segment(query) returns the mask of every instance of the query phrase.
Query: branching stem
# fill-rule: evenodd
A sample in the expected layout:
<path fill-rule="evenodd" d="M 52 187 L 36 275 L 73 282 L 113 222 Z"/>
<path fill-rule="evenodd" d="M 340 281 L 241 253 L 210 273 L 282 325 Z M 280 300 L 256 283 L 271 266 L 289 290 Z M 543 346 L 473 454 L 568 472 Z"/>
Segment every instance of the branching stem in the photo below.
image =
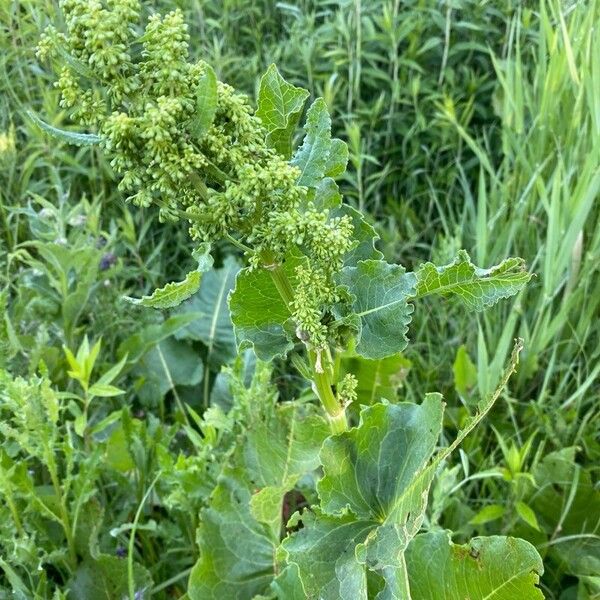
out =
<path fill-rule="evenodd" d="M 333 391 L 330 366 L 328 360 L 313 350 L 309 350 L 308 353 L 311 366 L 313 387 L 327 414 L 332 433 L 336 434 L 347 430 L 348 426 L 344 407 L 340 405 Z M 268 260 L 265 267 L 269 272 L 280 295 L 289 309 L 294 297 L 294 291 L 290 282 L 282 267 L 275 262 L 268 264 Z"/>

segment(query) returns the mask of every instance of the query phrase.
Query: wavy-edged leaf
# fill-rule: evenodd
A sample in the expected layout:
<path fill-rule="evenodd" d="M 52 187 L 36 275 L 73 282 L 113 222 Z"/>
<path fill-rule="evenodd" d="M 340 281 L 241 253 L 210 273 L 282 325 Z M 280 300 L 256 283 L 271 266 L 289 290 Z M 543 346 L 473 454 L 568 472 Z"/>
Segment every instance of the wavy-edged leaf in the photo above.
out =
<path fill-rule="evenodd" d="M 351 304 L 353 313 L 349 318 L 350 323 L 357 328 L 357 353 L 366 358 L 379 359 L 401 352 L 407 345 L 408 341 L 406 335 L 413 311 L 413 307 L 408 301 L 415 291 L 415 276 L 411 273 L 407 273 L 403 267 L 398 265 L 391 265 L 379 260 L 368 260 L 358 262 L 356 267 L 344 267 L 338 276 L 338 284 L 347 287 L 352 299 Z"/>
<path fill-rule="evenodd" d="M 467 598 L 497 600 L 542 600 L 545 596 L 537 586 L 544 569 L 541 558 L 535 548 L 528 541 L 509 537 L 497 536 L 473 538 L 468 544 L 462 545 L 453 544 L 447 532 L 433 532 L 417 535 L 407 548 L 406 561 L 410 584 L 411 600 L 437 600 L 443 598 L 450 600 Z"/>
<path fill-rule="evenodd" d="M 209 507 L 202 511 L 198 533 L 200 557 L 191 574 L 188 590 L 190 600 L 220 600 L 224 598 L 250 598 L 267 591 L 276 572 L 275 550 L 279 542 L 284 494 L 295 485 L 299 478 L 318 467 L 318 451 L 329 430 L 326 421 L 312 412 L 309 406 L 286 402 L 275 407 L 272 415 L 267 415 L 249 429 L 238 445 L 230 467 L 225 470 L 210 501 Z"/>
<path fill-rule="evenodd" d="M 233 257 L 228 257 L 221 268 L 209 271 L 203 276 L 199 291 L 177 309 L 177 313 L 195 312 L 201 316 L 176 334 L 177 339 L 185 338 L 203 342 L 207 348 L 207 363 L 215 370 L 236 356 L 236 342 L 227 302 L 228 295 L 235 285 L 235 278 L 241 267 L 237 260 Z"/>
<path fill-rule="evenodd" d="M 47 123 L 40 118 L 31 110 L 27 110 L 26 113 L 29 118 L 41 129 L 53 137 L 67 143 L 82 146 L 87 146 L 99 144 L 102 140 L 100 136 L 93 134 L 72 132 L 55 127 Z"/>
<path fill-rule="evenodd" d="M 256 115 L 260 118 L 268 132 L 267 139 L 269 143 L 280 154 L 288 160 L 292 154 L 292 138 L 306 100 L 309 95 L 308 91 L 288 83 L 280 74 L 276 66 L 271 64 L 261 79 L 258 96 Z"/>
<path fill-rule="evenodd" d="M 176 307 L 196 293 L 200 287 L 202 277 L 202 273 L 211 268 L 212 264 L 212 258 L 210 255 L 210 246 L 204 245 L 199 249 L 194 251 L 193 256 L 198 262 L 198 267 L 186 275 L 185 279 L 179 282 L 172 282 L 167 284 L 161 288 L 156 289 L 150 296 L 144 296 L 140 299 L 128 297 L 123 297 L 129 302 L 136 305 L 158 309 L 164 309 Z"/>
<path fill-rule="evenodd" d="M 424 263 L 415 273 L 417 281 L 416 296 L 420 298 L 434 294 L 445 296 L 455 295 L 468 309 L 480 311 L 497 303 L 500 299 L 507 298 L 516 294 L 524 287 L 531 278 L 531 274 L 527 272 L 523 258 L 508 258 L 498 265 L 487 269 L 476 267 L 471 261 L 467 251 L 461 250 L 453 262 L 445 266 L 437 267 L 431 263 Z"/>
<path fill-rule="evenodd" d="M 298 179 L 298 185 L 310 187 L 315 187 L 325 175 L 332 145 L 331 132 L 331 119 L 324 99 L 318 97 L 307 111 L 305 128 L 306 134 L 302 144 L 293 157 L 290 163 L 300 169 L 300 175 Z"/>
<path fill-rule="evenodd" d="M 331 141 L 330 151 L 325 168 L 325 176 L 333 178 L 338 178 L 346 171 L 349 155 L 347 144 L 339 138 L 333 138 Z"/>
<path fill-rule="evenodd" d="M 193 136 L 198 140 L 204 136 L 212 124 L 216 113 L 218 100 L 217 85 L 217 77 L 212 67 L 204 62 L 202 74 L 199 79 L 196 90 L 196 98 L 195 113 L 190 122 L 190 130 Z"/>
<path fill-rule="evenodd" d="M 296 566 L 307 598 L 329 597 L 344 600 L 367 600 L 367 583 L 378 577 L 378 600 L 410 598 L 409 579 L 404 552 L 420 528 L 425 512 L 429 489 L 437 468 L 485 416 L 499 396 L 516 366 L 522 343 L 518 343 L 498 388 L 481 404 L 451 445 L 433 456 L 442 427 L 443 405 L 440 394 L 428 394 L 421 405 L 407 403 L 392 405 L 382 403 L 363 409 L 358 427 L 327 439 L 320 454 L 325 476 L 317 486 L 322 505 L 298 517 L 305 526 L 282 542 L 280 555 L 290 564 Z"/>

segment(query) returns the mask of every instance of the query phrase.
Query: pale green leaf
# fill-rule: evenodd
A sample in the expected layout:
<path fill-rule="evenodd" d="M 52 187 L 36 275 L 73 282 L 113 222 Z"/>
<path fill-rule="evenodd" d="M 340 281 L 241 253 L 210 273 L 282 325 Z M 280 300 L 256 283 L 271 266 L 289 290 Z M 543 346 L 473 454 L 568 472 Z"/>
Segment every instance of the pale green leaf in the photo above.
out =
<path fill-rule="evenodd" d="M 202 277 L 202 273 L 211 268 L 212 264 L 212 259 L 210 256 L 210 247 L 204 244 L 201 248 L 193 253 L 194 258 L 198 261 L 198 267 L 186 275 L 185 279 L 179 282 L 172 282 L 165 285 L 164 287 L 156 289 L 150 296 L 144 296 L 139 299 L 125 296 L 125 299 L 132 304 L 159 309 L 164 309 L 176 307 L 196 293 L 200 287 Z"/>
<path fill-rule="evenodd" d="M 317 186 L 321 179 L 325 176 L 332 144 L 331 133 L 331 119 L 325 101 L 319 97 L 309 108 L 305 127 L 306 133 L 303 143 L 291 160 L 291 164 L 300 169 L 300 175 L 298 179 L 298 185 L 313 187 Z"/>
<path fill-rule="evenodd" d="M 477 370 L 475 366 L 472 362 L 464 345 L 461 345 L 457 351 L 455 360 L 453 365 L 454 383 L 456 391 L 463 397 L 467 395 L 475 386 L 477 383 Z"/>
<path fill-rule="evenodd" d="M 505 513 L 505 509 L 502 505 L 494 504 L 485 506 L 485 507 L 478 512 L 474 517 L 470 519 L 469 523 L 476 525 L 481 525 L 498 519 L 502 517 Z"/>
<path fill-rule="evenodd" d="M 468 254 L 462 249 L 455 260 L 449 265 L 437 267 L 431 263 L 424 263 L 415 273 L 417 281 L 416 296 L 420 298 L 434 294 L 445 296 L 456 296 L 468 309 L 480 311 L 497 303 L 501 299 L 516 295 L 527 283 L 532 276 L 526 270 L 524 261 L 519 258 L 509 258 L 498 265 L 485 270 L 473 265 Z"/>
<path fill-rule="evenodd" d="M 522 501 L 518 501 L 515 506 L 519 517 L 531 527 L 536 530 L 540 530 L 536 515 L 532 508 Z"/>
<path fill-rule="evenodd" d="M 366 358 L 378 359 L 398 353 L 406 347 L 408 342 L 406 335 L 414 307 L 408 301 L 415 291 L 415 279 L 414 274 L 406 272 L 402 266 L 389 264 L 378 260 L 359 261 L 356 267 L 344 267 L 338 277 L 338 283 L 347 288 L 352 298 L 351 304 L 353 313 L 349 318 L 350 323 L 357 328 L 357 353 Z"/>
<path fill-rule="evenodd" d="M 81 146 L 94 145 L 99 144 L 103 139 L 99 136 L 94 134 L 90 134 L 73 132 L 57 128 L 40 119 L 33 111 L 29 110 L 25 112 L 29 118 L 39 127 L 44 131 L 53 137 L 67 143 Z"/>
<path fill-rule="evenodd" d="M 267 139 L 270 145 L 280 154 L 287 159 L 292 155 L 292 137 L 297 126 L 305 102 L 309 95 L 308 91 L 286 82 L 280 74 L 275 65 L 271 64 L 261 79 L 258 98 L 256 115 L 260 118 L 268 132 Z"/>
<path fill-rule="evenodd" d="M 341 176 L 346 171 L 349 155 L 347 144 L 343 141 L 337 138 L 333 138 L 331 142 L 330 150 L 325 169 L 325 175 L 335 179 Z"/>
<path fill-rule="evenodd" d="M 199 79 L 196 90 L 196 100 L 195 113 L 190 123 L 190 130 L 193 136 L 198 140 L 204 136 L 212 124 L 216 113 L 218 99 L 217 90 L 217 79 L 213 68 L 204 62 L 202 74 Z"/>
<path fill-rule="evenodd" d="M 447 532 L 433 532 L 416 536 L 409 546 L 406 555 L 406 561 L 410 584 L 411 600 L 462 600 L 468 598 L 483 600 L 543 600 L 544 596 L 537 585 L 544 568 L 541 559 L 535 548 L 525 540 L 498 536 L 473 538 L 467 545 L 453 545 Z"/>
<path fill-rule="evenodd" d="M 112 385 L 108 384 L 96 383 L 89 388 L 88 393 L 93 396 L 102 397 L 113 397 L 125 393 L 125 391 L 118 388 Z"/>

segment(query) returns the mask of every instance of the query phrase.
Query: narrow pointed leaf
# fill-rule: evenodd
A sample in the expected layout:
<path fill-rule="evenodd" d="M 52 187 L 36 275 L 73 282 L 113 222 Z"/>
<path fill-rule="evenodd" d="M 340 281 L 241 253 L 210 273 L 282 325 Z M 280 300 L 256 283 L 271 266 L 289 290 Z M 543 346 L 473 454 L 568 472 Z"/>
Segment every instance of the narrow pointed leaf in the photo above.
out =
<path fill-rule="evenodd" d="M 82 146 L 94 145 L 98 144 L 103 140 L 99 135 L 92 134 L 72 132 L 55 127 L 40 119 L 33 111 L 29 110 L 26 113 L 29 118 L 39 127 L 44 131 L 53 137 L 67 143 Z"/>
<path fill-rule="evenodd" d="M 190 123 L 190 131 L 197 140 L 201 139 L 209 129 L 214 119 L 216 112 L 218 99 L 216 74 L 211 66 L 205 63 L 203 72 L 199 79 L 196 91 L 196 102 L 195 113 Z"/>
<path fill-rule="evenodd" d="M 437 267 L 431 263 L 425 263 L 415 273 L 417 281 L 416 296 L 420 298 L 434 294 L 445 296 L 456 296 L 468 309 L 480 311 L 497 303 L 500 299 L 507 298 L 516 294 L 527 284 L 531 276 L 526 270 L 523 259 L 517 258 L 509 258 L 498 265 L 488 269 L 484 269 L 474 266 L 466 252 L 462 249 L 455 260 L 449 265 Z"/>
<path fill-rule="evenodd" d="M 308 91 L 288 83 L 280 74 L 275 65 L 271 64 L 261 79 L 258 97 L 258 106 L 256 114 L 262 121 L 268 133 L 267 138 L 271 146 L 287 159 L 291 157 L 293 135 L 298 123 L 305 102 L 309 95 Z"/>

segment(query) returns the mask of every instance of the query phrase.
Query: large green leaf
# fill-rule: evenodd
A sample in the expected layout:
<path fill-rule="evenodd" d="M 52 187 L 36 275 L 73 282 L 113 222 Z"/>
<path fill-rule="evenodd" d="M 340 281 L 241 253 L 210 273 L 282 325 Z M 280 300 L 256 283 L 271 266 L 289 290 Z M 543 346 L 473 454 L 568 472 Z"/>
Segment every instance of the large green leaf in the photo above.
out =
<path fill-rule="evenodd" d="M 198 264 L 197 268 L 193 271 L 189 272 L 182 281 L 169 283 L 163 287 L 155 290 L 150 296 L 145 296 L 139 299 L 128 297 L 124 298 L 133 304 L 159 309 L 163 309 L 176 307 L 189 298 L 198 291 L 201 283 L 202 273 L 208 271 L 212 266 L 213 262 L 210 252 L 210 246 L 206 244 L 193 252 L 193 256 L 197 260 Z"/>
<path fill-rule="evenodd" d="M 198 318 L 175 334 L 178 339 L 185 338 L 201 341 L 207 346 L 207 363 L 215 370 L 236 356 L 236 344 L 227 301 L 228 294 L 234 287 L 236 275 L 240 269 L 240 265 L 234 257 L 228 257 L 225 261 L 222 268 L 207 272 L 203 277 L 200 290 L 178 308 L 177 313 L 186 313 L 193 312 L 199 314 Z"/>
<path fill-rule="evenodd" d="M 515 538 L 498 536 L 473 538 L 467 545 L 454 545 L 446 531 L 417 535 L 407 548 L 406 561 L 412 600 L 462 600 L 466 598 L 496 600 L 535 600 L 544 598 L 540 589 L 536 586 L 543 571 L 543 564 L 535 548 L 527 541 Z"/>
<path fill-rule="evenodd" d="M 188 343 L 170 337 L 160 342 L 150 349 L 137 363 L 133 372 L 138 378 L 138 393 L 141 400 L 148 404 L 155 404 L 169 391 L 178 386 L 191 386 L 196 385 L 202 380 L 203 372 L 203 364 L 198 354 L 192 349 Z"/>
<path fill-rule="evenodd" d="M 129 597 L 128 578 L 128 569 L 127 560 L 101 553 L 96 559 L 89 558 L 79 565 L 68 585 L 69 597 L 75 600 L 113 600 Z M 140 565 L 134 564 L 133 573 L 135 593 L 141 597 L 145 597 L 149 594 L 152 587 L 152 580 L 148 571 Z"/>
<path fill-rule="evenodd" d="M 256 114 L 262 121 L 268 133 L 267 139 L 271 146 L 287 159 L 291 157 L 292 147 L 292 138 L 306 100 L 309 95 L 308 91 L 286 82 L 280 74 L 275 65 L 271 64 L 261 79 L 258 97 L 258 106 Z"/>
<path fill-rule="evenodd" d="M 321 590 L 327 590 L 323 597 L 358 600 L 367 597 L 367 568 L 383 575 L 386 569 L 401 570 L 403 553 L 412 537 L 418 532 L 423 518 L 432 471 L 426 468 L 434 452 L 442 426 L 443 406 L 439 394 L 429 394 L 421 405 L 404 403 L 396 405 L 378 404 L 363 410 L 358 428 L 327 439 L 321 452 L 324 475 L 318 486 L 321 505 L 315 516 L 304 514 L 302 518 L 304 527 L 282 543 L 288 563 L 297 564 L 308 598 L 318 598 Z"/>
<path fill-rule="evenodd" d="M 350 317 L 350 321 L 357 329 L 357 353 L 366 358 L 378 359 L 398 353 L 406 347 L 408 342 L 406 335 L 414 307 L 408 301 L 415 291 L 415 276 L 411 273 L 407 273 L 403 267 L 398 265 L 391 265 L 379 260 L 359 261 L 356 267 L 344 267 L 338 276 L 338 283 L 347 288 L 352 300 L 351 304 L 353 313 Z"/>
<path fill-rule="evenodd" d="M 291 313 L 279 293 L 267 269 L 253 269 L 245 268 L 238 273 L 234 290 L 229 294 L 229 307 L 239 349 L 252 347 L 260 360 L 269 361 L 278 356 L 285 356 L 293 347 L 292 337 L 286 329 L 286 322 L 290 319 Z M 289 280 L 293 283 L 295 279 L 295 268 L 299 263 L 299 258 L 291 257 L 282 265 Z"/>
<path fill-rule="evenodd" d="M 362 410 L 359 427 L 327 439 L 320 454 L 324 475 L 318 486 L 321 505 L 297 518 L 302 520 L 304 527 L 286 539 L 281 546 L 281 558 L 296 567 L 307 598 L 334 598 L 342 600 L 367 600 L 368 583 L 375 577 L 379 579 L 377 600 L 392 598 L 410 599 L 409 576 L 406 566 L 404 552 L 422 524 L 430 486 L 436 469 L 490 410 L 515 368 L 521 346 L 520 342 L 515 348 L 510 364 L 494 394 L 482 402 L 451 445 L 433 456 L 442 427 L 443 405 L 440 394 L 429 394 L 420 406 L 407 403 L 395 405 L 379 404 Z"/>
<path fill-rule="evenodd" d="M 417 281 L 416 294 L 419 298 L 434 294 L 445 296 L 455 295 L 468 309 L 480 311 L 497 303 L 500 299 L 512 296 L 521 290 L 531 278 L 525 267 L 524 259 L 516 258 L 509 258 L 498 265 L 485 270 L 473 265 L 467 252 L 460 250 L 455 260 L 447 266 L 437 267 L 431 263 L 424 263 L 415 273 Z"/>
<path fill-rule="evenodd" d="M 292 403 L 278 405 L 271 414 L 254 423 L 239 443 L 231 464 L 220 478 L 208 508 L 202 511 L 198 533 L 200 557 L 191 574 L 188 591 L 191 600 L 220 600 L 224 598 L 250 598 L 267 590 L 276 572 L 275 551 L 279 542 L 279 535 L 282 524 L 282 505 L 285 493 L 293 487 L 300 477 L 318 467 L 318 451 L 328 432 L 328 426 L 323 418 L 314 414 L 309 406 Z"/>
<path fill-rule="evenodd" d="M 324 177 L 336 177 L 342 174 L 345 170 L 348 157 L 348 152 L 345 143 L 338 139 L 331 139 L 331 119 L 325 102 L 321 97 L 313 102 L 307 113 L 305 128 L 306 134 L 302 144 L 291 160 L 291 164 L 299 168 L 301 172 L 297 184 L 312 188 L 317 187 Z"/>

